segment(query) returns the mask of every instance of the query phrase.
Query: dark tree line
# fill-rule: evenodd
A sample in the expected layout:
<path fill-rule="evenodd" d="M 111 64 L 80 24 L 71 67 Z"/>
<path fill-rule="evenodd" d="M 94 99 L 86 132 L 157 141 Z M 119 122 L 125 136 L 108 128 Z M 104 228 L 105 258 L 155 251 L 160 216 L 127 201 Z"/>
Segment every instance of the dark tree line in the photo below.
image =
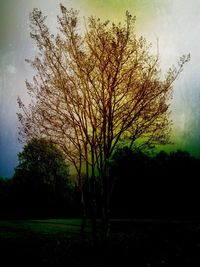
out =
<path fill-rule="evenodd" d="M 112 216 L 148 218 L 191 219 L 196 219 L 200 217 L 200 211 L 199 206 L 200 202 L 198 173 L 199 173 L 200 160 L 192 156 L 187 152 L 179 151 L 168 153 L 162 151 L 153 157 L 150 157 L 140 152 L 136 153 L 127 148 L 123 148 L 115 153 L 110 172 L 117 180 L 113 196 L 111 208 L 112 212 Z"/>
<path fill-rule="evenodd" d="M 32 139 L 24 148 L 22 152 L 18 154 L 19 163 L 11 180 L 1 179 L 1 191 L 0 195 L 2 199 L 1 203 L 4 216 L 11 217 L 52 217 L 72 215 L 72 210 L 73 192 L 74 188 L 69 179 L 69 167 L 66 162 L 63 153 L 52 143 L 44 139 Z"/>
<path fill-rule="evenodd" d="M 149 156 L 141 152 L 134 152 L 129 148 L 125 147 L 116 151 L 109 163 L 109 175 L 113 182 L 113 195 L 111 203 L 111 217 L 147 218 L 186 219 L 199 219 L 200 215 L 199 206 L 200 200 L 198 182 L 198 173 L 200 164 L 200 160 L 193 157 L 187 152 L 179 151 L 168 153 L 164 152 L 160 152 L 154 156 Z M 25 218 L 82 217 L 81 194 L 78 184 L 71 182 L 69 168 L 64 159 L 62 152 L 54 145 L 50 142 L 42 139 L 40 140 L 33 139 L 24 149 L 19 155 L 19 162 L 12 179 L 6 179 L 0 178 L 0 218 Z M 90 195 L 88 191 L 88 181 L 86 178 L 83 186 L 84 196 L 87 208 L 86 213 L 90 218 Z M 100 187 L 97 184 L 95 189 L 97 198 L 101 197 Z M 97 206 L 97 216 L 100 216 L 100 207 Z"/>

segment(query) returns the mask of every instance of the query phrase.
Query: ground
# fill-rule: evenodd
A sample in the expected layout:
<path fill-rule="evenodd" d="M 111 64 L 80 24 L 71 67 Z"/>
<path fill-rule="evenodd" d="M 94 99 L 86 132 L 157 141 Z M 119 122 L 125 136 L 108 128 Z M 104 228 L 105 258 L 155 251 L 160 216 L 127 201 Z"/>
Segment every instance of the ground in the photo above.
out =
<path fill-rule="evenodd" d="M 53 219 L 49 220 L 0 220 L 0 266 L 9 266 L 13 263 L 18 266 L 22 265 L 31 266 L 88 266 L 151 266 L 182 266 L 184 263 L 187 266 L 200 266 L 200 222 L 182 221 L 138 220 L 127 220 L 117 219 L 111 221 L 111 238 L 110 243 L 107 249 L 104 253 L 105 259 L 101 253 L 95 257 L 92 250 L 89 226 L 88 224 L 86 228 L 86 232 L 84 236 L 80 236 L 80 226 L 81 220 L 75 219 Z"/>

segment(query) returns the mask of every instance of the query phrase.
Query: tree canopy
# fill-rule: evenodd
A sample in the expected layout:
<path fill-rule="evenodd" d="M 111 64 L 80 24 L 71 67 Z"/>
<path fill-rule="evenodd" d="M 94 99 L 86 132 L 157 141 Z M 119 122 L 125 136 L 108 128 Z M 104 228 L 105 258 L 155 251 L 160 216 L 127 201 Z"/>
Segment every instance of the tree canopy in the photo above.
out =
<path fill-rule="evenodd" d="M 54 144 L 50 141 L 42 138 L 39 139 L 33 138 L 25 145 L 22 151 L 18 155 L 19 161 L 18 165 L 15 169 L 14 175 L 11 181 L 11 195 L 15 202 L 11 206 L 11 210 L 13 210 L 13 215 L 17 217 L 43 217 L 52 216 L 50 217 L 59 216 L 70 216 L 73 212 L 72 208 L 73 196 L 73 187 L 69 178 L 69 167 L 62 151 Z"/>
<path fill-rule="evenodd" d="M 127 11 L 124 24 L 112 24 L 108 21 L 104 22 L 93 17 L 88 18 L 87 24 L 84 34 L 80 34 L 77 11 L 67 9 L 61 5 L 61 14 L 58 18 L 59 32 L 56 36 L 50 33 L 45 21 L 45 17 L 37 8 L 30 14 L 31 28 L 31 37 L 35 40 L 40 51 L 33 61 L 29 61 L 38 73 L 33 79 L 33 83 L 26 81 L 28 91 L 31 95 L 33 102 L 26 108 L 19 98 L 19 105 L 24 111 L 18 115 L 22 125 L 20 133 L 23 137 L 28 139 L 34 136 L 47 137 L 59 145 L 65 152 L 67 157 L 76 165 L 80 164 L 80 158 L 92 164 L 92 158 L 87 155 L 95 154 L 95 165 L 99 166 L 101 157 L 107 158 L 111 155 L 117 144 L 121 139 L 128 138 L 131 142 L 131 146 L 138 145 L 153 145 L 157 143 L 165 143 L 169 141 L 169 129 L 170 125 L 169 110 L 172 84 L 182 70 L 184 63 L 190 58 L 183 56 L 180 61 L 178 69 L 174 68 L 169 69 L 164 80 L 160 79 L 159 56 L 150 54 L 150 46 L 143 37 L 137 38 L 134 31 L 135 27 L 135 19 Z M 140 143 L 136 142 L 140 138 Z"/>
<path fill-rule="evenodd" d="M 69 169 L 62 151 L 49 141 L 42 139 L 38 139 L 32 138 L 24 147 L 23 151 L 19 153 L 19 163 L 15 170 L 15 173 L 13 178 L 15 183 L 26 184 L 31 187 L 34 187 L 38 189 L 42 186 L 53 192 L 64 192 L 69 184 Z"/>

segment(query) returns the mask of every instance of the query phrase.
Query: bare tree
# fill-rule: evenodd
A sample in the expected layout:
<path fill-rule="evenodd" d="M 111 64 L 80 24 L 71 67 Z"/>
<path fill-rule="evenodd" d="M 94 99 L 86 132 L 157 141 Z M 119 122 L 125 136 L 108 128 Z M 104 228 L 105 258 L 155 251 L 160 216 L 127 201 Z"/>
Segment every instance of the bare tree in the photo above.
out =
<path fill-rule="evenodd" d="M 189 60 L 189 56 L 182 56 L 177 67 L 170 68 L 164 79 L 161 79 L 159 64 L 159 55 L 151 55 L 150 46 L 143 37 L 137 38 L 134 31 L 135 18 L 126 12 L 124 24 L 116 24 L 91 17 L 87 19 L 84 34 L 79 29 L 78 11 L 68 10 L 61 4 L 61 14 L 58 18 L 59 32 L 56 36 L 52 35 L 45 23 L 45 18 L 37 8 L 30 14 L 31 28 L 31 36 L 36 42 L 40 51 L 33 61 L 27 60 L 37 72 L 32 83 L 26 81 L 26 85 L 32 100 L 31 104 L 26 107 L 19 98 L 18 102 L 22 112 L 18 114 L 21 123 L 20 132 L 22 139 L 28 140 L 33 137 L 43 137 L 48 138 L 61 147 L 67 158 L 73 165 L 78 174 L 80 187 L 82 192 L 82 178 L 84 173 L 91 180 L 90 185 L 92 213 L 93 236 L 96 241 L 96 182 L 100 185 L 101 193 L 102 227 L 104 237 L 108 236 L 109 203 L 113 184 L 108 175 L 108 162 L 119 143 L 125 140 L 133 149 L 142 146 L 151 147 L 159 143 L 166 144 L 169 140 L 170 126 L 171 122 L 169 114 L 170 99 L 172 95 L 172 84 L 182 70 L 184 63 Z"/>

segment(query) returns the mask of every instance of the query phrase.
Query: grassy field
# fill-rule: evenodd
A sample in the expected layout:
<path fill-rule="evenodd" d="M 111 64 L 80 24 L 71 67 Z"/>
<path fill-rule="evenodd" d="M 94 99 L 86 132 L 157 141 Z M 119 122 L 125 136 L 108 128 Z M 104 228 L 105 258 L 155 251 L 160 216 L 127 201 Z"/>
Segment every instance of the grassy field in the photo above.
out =
<path fill-rule="evenodd" d="M 0 221 L 0 238 L 4 237 L 7 238 L 20 238 L 23 234 L 23 236 L 31 234 L 32 235 L 39 235 L 44 237 L 53 236 L 64 236 L 68 238 L 78 235 L 80 232 L 80 228 L 81 220 L 77 219 L 47 219 L 45 220 L 4 220 Z M 87 231 L 88 229 L 88 224 L 86 229 Z"/>
<path fill-rule="evenodd" d="M 91 247 L 91 241 L 89 224 L 87 224 L 85 236 L 80 236 L 80 225 L 81 221 L 77 219 L 51 219 L 49 220 L 14 220 L 0 221 L 0 266 L 10 266 L 11 263 L 16 265 L 37 266 L 41 265 L 46 266 L 94 266 L 95 261 L 101 262 L 101 266 L 180 266 L 184 264 L 187 266 L 200 266 L 200 224 L 196 222 L 167 221 L 149 220 L 111 220 L 111 238 L 110 245 L 106 252 L 107 262 L 103 261 L 102 254 L 97 255 L 98 259 L 94 259 L 94 254 Z"/>

